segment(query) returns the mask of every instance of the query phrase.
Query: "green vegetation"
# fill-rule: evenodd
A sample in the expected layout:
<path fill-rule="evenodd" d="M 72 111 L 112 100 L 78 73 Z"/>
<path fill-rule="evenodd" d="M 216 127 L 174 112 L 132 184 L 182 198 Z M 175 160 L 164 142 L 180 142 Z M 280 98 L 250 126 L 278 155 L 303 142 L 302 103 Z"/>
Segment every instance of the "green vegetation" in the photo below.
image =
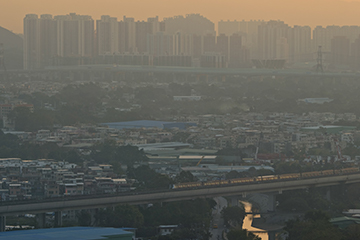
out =
<path fill-rule="evenodd" d="M 318 188 L 310 188 L 306 190 L 297 190 L 285 191 L 281 194 L 277 195 L 277 200 L 279 204 L 278 208 L 283 211 L 296 212 L 304 212 L 308 211 L 312 209 L 316 209 L 326 211 L 333 216 L 340 216 L 342 211 L 345 209 L 357 208 L 360 207 L 360 203 L 359 201 L 360 193 L 356 190 L 359 188 L 360 184 L 353 184 L 349 185 L 341 185 L 328 187 Z"/>
<path fill-rule="evenodd" d="M 245 217 L 246 213 L 245 214 L 245 209 L 242 207 L 234 206 L 230 206 L 232 207 L 227 207 L 223 209 L 221 213 L 225 223 L 228 227 L 242 226 L 243 225 L 243 221 Z"/>
<path fill-rule="evenodd" d="M 128 178 L 132 178 L 137 180 L 135 181 L 137 181 L 135 185 L 137 190 L 142 191 L 140 190 L 169 189 L 170 184 L 173 184 L 173 180 L 172 180 L 167 176 L 157 173 L 148 166 L 147 165 L 143 165 L 136 168 L 132 167 L 128 168 L 128 175 L 127 173 Z"/>
<path fill-rule="evenodd" d="M 98 222 L 99 226 L 108 227 L 118 227 L 116 228 L 125 227 L 129 227 L 138 228 L 142 226 L 144 222 L 144 217 L 136 206 L 124 205 L 121 205 L 117 206 L 113 209 L 109 208 L 100 210 L 97 215 L 96 219 Z"/>
<path fill-rule="evenodd" d="M 329 222 L 329 216 L 325 213 L 320 210 L 313 210 L 306 213 L 303 220 L 291 220 L 287 222 L 285 229 L 289 234 L 288 240 L 326 240 L 330 239 L 335 240 L 339 240 L 344 239 L 342 234 L 340 230 Z"/>
<path fill-rule="evenodd" d="M 194 182 L 198 181 L 198 179 L 194 176 L 193 175 L 191 172 L 187 171 L 181 171 L 175 178 L 175 180 L 174 178 L 175 183 L 179 183 Z"/>
<path fill-rule="evenodd" d="M 114 141 L 107 141 L 100 144 L 94 145 L 91 152 L 90 159 L 94 160 L 97 164 L 113 164 L 114 170 L 118 171 L 121 164 L 127 165 L 128 167 L 132 167 L 136 163 L 147 163 L 148 159 L 143 151 L 138 149 L 138 147 L 129 145 L 125 146 L 117 146 Z"/>
<path fill-rule="evenodd" d="M 98 83 L 70 84 L 53 96 L 49 96 L 43 93 L 37 92 L 30 94 L 21 94 L 17 96 L 23 101 L 35 105 L 35 110 L 32 114 L 18 110 L 12 114 L 12 118 L 17 122 L 17 129 L 27 131 L 52 128 L 53 124 L 70 125 L 78 123 L 96 123 L 118 121 L 126 121 L 144 119 L 164 118 L 175 115 L 228 114 L 236 114 L 247 111 L 260 112 L 285 112 L 301 114 L 312 112 L 326 112 L 341 113 L 352 112 L 359 115 L 360 111 L 357 107 L 360 101 L 359 92 L 360 87 L 356 79 L 329 79 L 323 78 L 317 79 L 297 77 L 275 78 L 257 78 L 241 79 L 228 77 L 225 85 L 221 82 L 212 84 L 202 83 L 182 84 L 172 83 L 162 86 L 133 87 L 125 86 L 113 88 L 109 87 L 105 88 Z M 173 101 L 172 96 L 189 95 L 193 92 L 203 98 L 195 104 L 179 101 Z M 335 101 L 322 104 L 308 104 L 297 100 L 312 97 L 327 97 Z M 9 86 L 15 95 L 22 91 L 21 87 Z M 55 108 L 52 110 L 44 110 L 44 103 L 50 103 Z M 358 122 L 340 122 L 338 123 L 360 127 Z M 124 99 L 124 95 L 133 95 L 131 100 Z M 118 111 L 119 108 L 130 109 L 130 111 Z M 137 104 L 138 108 L 132 108 L 133 104 Z M 184 139 L 184 136 L 178 136 L 179 139 Z"/>
<path fill-rule="evenodd" d="M 157 204 L 140 207 L 136 206 L 122 205 L 117 206 L 113 209 L 109 208 L 99 211 L 96 217 L 99 226 L 114 227 L 133 227 L 138 228 L 137 236 L 150 238 L 155 236 L 159 225 L 178 225 L 178 229 L 175 231 L 167 238 L 160 237 L 155 239 L 170 239 L 174 240 L 187 239 L 199 239 L 208 240 L 210 235 L 209 230 L 211 218 L 211 210 L 217 204 L 211 199 L 195 199 L 195 200 Z M 86 213 L 81 213 L 83 221 L 86 221 Z"/>
<path fill-rule="evenodd" d="M 247 230 L 239 228 L 235 228 L 235 229 L 230 230 L 228 234 L 227 235 L 227 239 L 230 240 L 261 240 L 261 238 L 257 236 L 252 233 L 247 231 Z"/>

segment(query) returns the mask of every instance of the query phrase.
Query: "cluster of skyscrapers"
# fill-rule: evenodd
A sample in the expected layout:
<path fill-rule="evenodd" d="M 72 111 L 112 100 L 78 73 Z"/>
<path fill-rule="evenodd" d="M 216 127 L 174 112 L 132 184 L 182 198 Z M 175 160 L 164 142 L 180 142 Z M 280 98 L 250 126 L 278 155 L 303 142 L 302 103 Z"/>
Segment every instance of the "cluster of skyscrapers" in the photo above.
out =
<path fill-rule="evenodd" d="M 308 26 L 290 26 L 281 21 L 219 21 L 217 35 L 214 23 L 199 14 L 192 14 L 164 19 L 160 22 L 158 17 L 150 18 L 145 21 L 137 21 L 133 18 L 124 17 L 119 21 L 116 17 L 103 16 L 95 23 L 92 17 L 72 14 L 61 16 L 41 15 L 29 14 L 24 19 L 24 69 L 40 69 L 48 66 L 94 64 L 150 65 L 161 66 L 188 66 L 221 68 L 228 67 L 248 67 L 257 61 L 279 61 L 285 63 L 312 62 L 316 57 L 317 47 L 322 46 L 323 56 L 334 66 L 342 65 L 353 66 L 360 58 L 360 26 L 340 26 L 317 27 L 313 30 Z"/>

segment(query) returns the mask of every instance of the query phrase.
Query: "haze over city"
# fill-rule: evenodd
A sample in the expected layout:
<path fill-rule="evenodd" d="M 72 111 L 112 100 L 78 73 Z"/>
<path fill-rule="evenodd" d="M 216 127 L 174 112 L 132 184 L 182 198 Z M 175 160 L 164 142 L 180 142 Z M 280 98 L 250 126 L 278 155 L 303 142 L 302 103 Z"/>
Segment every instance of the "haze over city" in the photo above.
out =
<path fill-rule="evenodd" d="M 242 240 L 357 240 L 360 233 L 360 0 L 117 0 L 0 0 L 0 239 L 22 239 L 82 240 L 99 239 L 126 240 Z"/>
<path fill-rule="evenodd" d="M 146 1 L 138 0 L 82 0 L 72 1 L 70 0 L 52 1 L 32 0 L 34 1 L 23 0 L 7 1 L 1 0 L 0 19 L 0 26 L 8 29 L 16 33 L 22 33 L 23 29 L 22 22 L 24 16 L 28 13 L 62 15 L 71 12 L 75 12 L 79 14 L 89 15 L 96 19 L 100 18 L 101 15 L 109 15 L 117 17 L 121 17 L 124 15 L 135 18 L 140 20 L 157 15 L 161 18 L 177 15 L 184 15 L 190 13 L 200 13 L 214 22 L 230 19 L 245 20 L 255 19 L 272 20 L 280 20 L 284 21 L 290 25 L 310 25 L 312 28 L 318 25 L 358 25 L 360 18 L 358 11 L 360 5 L 360 1 L 322 0 L 313 1 L 309 0 L 257 0 L 249 1 L 225 0 L 221 1 L 217 0 L 198 0 L 194 1 L 188 0 L 177 1 L 161 0 Z"/>

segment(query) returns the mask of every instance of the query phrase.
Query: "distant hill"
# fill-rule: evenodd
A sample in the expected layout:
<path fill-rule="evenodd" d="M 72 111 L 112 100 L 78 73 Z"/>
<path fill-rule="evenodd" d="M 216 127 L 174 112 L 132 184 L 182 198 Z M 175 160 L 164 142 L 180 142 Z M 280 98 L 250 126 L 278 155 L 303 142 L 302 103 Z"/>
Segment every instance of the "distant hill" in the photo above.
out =
<path fill-rule="evenodd" d="M 23 67 L 23 41 L 22 37 L 19 36 L 4 28 L 0 27 L 0 43 L 3 43 L 5 52 L 4 54 L 5 60 L 5 64 L 7 69 L 22 69 Z"/>

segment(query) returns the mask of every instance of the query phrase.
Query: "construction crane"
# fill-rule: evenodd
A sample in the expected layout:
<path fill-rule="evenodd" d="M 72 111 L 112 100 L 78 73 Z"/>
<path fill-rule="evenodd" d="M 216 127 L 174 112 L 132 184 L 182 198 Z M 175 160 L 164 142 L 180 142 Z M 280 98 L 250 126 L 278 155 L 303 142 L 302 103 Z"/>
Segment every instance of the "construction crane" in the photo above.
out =
<path fill-rule="evenodd" d="M 197 167 L 205 157 L 206 156 L 202 156 L 201 158 L 196 165 Z"/>
<path fill-rule="evenodd" d="M 255 162 L 258 162 L 258 155 L 260 144 L 261 138 L 263 137 L 263 133 L 261 132 L 259 136 L 258 141 L 256 148 L 255 157 L 254 158 Z"/>
<path fill-rule="evenodd" d="M 331 138 L 333 139 L 337 153 L 339 161 L 344 161 L 345 159 L 342 154 L 342 150 L 339 142 L 337 138 L 335 137 Z"/>

